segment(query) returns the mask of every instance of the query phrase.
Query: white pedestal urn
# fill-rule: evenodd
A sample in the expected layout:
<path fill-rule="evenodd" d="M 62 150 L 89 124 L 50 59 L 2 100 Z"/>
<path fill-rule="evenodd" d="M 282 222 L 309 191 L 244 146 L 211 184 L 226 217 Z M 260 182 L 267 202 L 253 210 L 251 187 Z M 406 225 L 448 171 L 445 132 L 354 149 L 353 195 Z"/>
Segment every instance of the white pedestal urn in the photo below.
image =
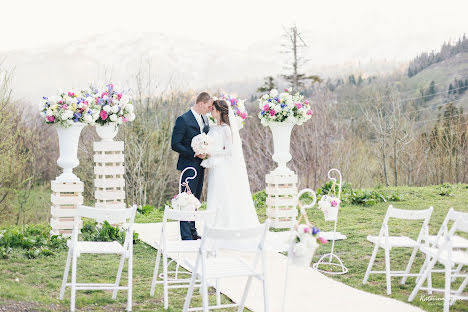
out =
<path fill-rule="evenodd" d="M 73 123 L 71 126 L 66 128 L 61 126 L 56 126 L 57 131 L 59 140 L 59 148 L 60 156 L 56 163 L 63 169 L 63 173 L 55 179 L 56 181 L 65 182 L 80 182 L 79 178 L 73 173 L 73 168 L 79 165 L 79 161 L 77 157 L 77 153 L 80 134 L 82 130 L 86 125 L 85 123 Z"/>
<path fill-rule="evenodd" d="M 96 132 L 103 142 L 110 142 L 114 139 L 118 132 L 118 127 L 117 123 L 113 122 L 111 122 L 104 125 L 96 124 L 95 129 L 96 127 Z"/>
<path fill-rule="evenodd" d="M 277 168 L 270 173 L 277 175 L 290 175 L 295 173 L 285 165 L 292 159 L 290 152 L 290 141 L 291 133 L 295 123 L 287 122 L 271 122 L 267 125 L 269 125 L 273 136 L 274 150 L 273 159 L 277 164 Z"/>

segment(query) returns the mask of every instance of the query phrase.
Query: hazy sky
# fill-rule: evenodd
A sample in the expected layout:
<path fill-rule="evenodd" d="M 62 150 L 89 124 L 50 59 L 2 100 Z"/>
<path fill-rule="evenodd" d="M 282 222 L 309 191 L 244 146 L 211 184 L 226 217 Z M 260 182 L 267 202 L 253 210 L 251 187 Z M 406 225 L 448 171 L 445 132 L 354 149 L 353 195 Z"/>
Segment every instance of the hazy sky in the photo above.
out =
<path fill-rule="evenodd" d="M 168 0 L 161 1 L 138 0 L 114 1 L 102 0 L 77 0 L 73 1 L 61 0 L 0 0 L 0 51 L 35 47 L 55 43 L 61 43 L 85 38 L 93 34 L 123 30 L 139 32 L 160 32 L 168 34 L 177 34 L 209 42 L 240 47 L 244 47 L 263 39 L 272 39 L 281 34 L 283 25 L 297 24 L 304 32 L 308 42 L 313 44 L 315 49 L 325 49 L 334 41 L 341 41 L 363 50 L 379 45 L 383 55 L 378 56 L 399 59 L 408 58 L 422 51 L 438 48 L 443 41 L 456 38 L 468 30 L 468 0 L 462 0 L 393 0 L 389 1 L 369 0 L 344 1 L 330 0 L 285 0 L 281 1 L 265 0 L 230 0 L 192 0 L 188 1 Z M 343 51 L 344 59 L 355 57 Z M 398 48 L 398 42 L 402 48 Z"/>

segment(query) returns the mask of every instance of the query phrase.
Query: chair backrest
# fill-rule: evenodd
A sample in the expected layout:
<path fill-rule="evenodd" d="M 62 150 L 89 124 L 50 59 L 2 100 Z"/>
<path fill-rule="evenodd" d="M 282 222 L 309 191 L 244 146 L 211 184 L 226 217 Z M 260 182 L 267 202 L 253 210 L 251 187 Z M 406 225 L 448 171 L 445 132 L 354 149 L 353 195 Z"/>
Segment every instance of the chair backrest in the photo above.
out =
<path fill-rule="evenodd" d="M 421 210 L 413 210 L 399 209 L 395 208 L 391 205 L 389 205 L 379 235 L 381 237 L 389 237 L 388 224 L 389 218 L 393 218 L 403 220 L 419 220 L 423 221 L 421 229 L 418 235 L 417 242 L 420 243 L 423 238 L 426 243 L 429 233 L 428 226 L 433 210 L 433 206 L 427 209 Z"/>
<path fill-rule="evenodd" d="M 165 206 L 164 214 L 163 218 L 163 222 L 167 222 L 168 220 L 183 221 L 203 221 L 209 216 L 214 215 L 215 211 L 183 211 L 172 209 L 168 206 Z"/>
<path fill-rule="evenodd" d="M 468 215 L 465 213 L 459 214 L 449 231 L 443 233 L 438 239 L 436 243 L 440 248 L 438 255 L 444 250 L 447 250 L 449 253 L 449 257 L 450 259 L 452 248 L 453 250 L 452 243 L 452 239 L 455 233 L 459 231 L 466 233 L 468 233 Z"/>
<path fill-rule="evenodd" d="M 98 208 L 81 205 L 77 206 L 77 216 L 81 217 L 90 218 L 95 220 L 100 223 L 107 221 L 111 224 L 119 224 L 127 222 L 133 223 L 135 217 L 137 206 L 135 205 L 131 207 L 127 208 L 116 209 L 110 208 Z"/>
<path fill-rule="evenodd" d="M 449 226 L 449 222 L 453 222 L 457 220 L 460 217 L 468 218 L 468 213 L 466 212 L 462 212 L 456 211 L 452 208 L 450 208 L 441 226 L 437 235 L 439 237 L 445 233 L 449 232 L 448 231 Z"/>
<path fill-rule="evenodd" d="M 208 225 L 205 225 L 203 236 L 200 248 L 203 252 L 205 250 L 205 246 L 207 246 L 207 241 L 215 241 L 219 240 L 226 241 L 240 241 L 249 239 L 262 250 L 265 242 L 265 238 L 270 226 L 270 221 L 271 220 L 267 219 L 264 224 L 248 228 L 236 229 L 228 229 L 214 228 Z M 229 249 L 229 245 L 225 247 Z M 212 247 L 210 246 L 208 249 Z"/>

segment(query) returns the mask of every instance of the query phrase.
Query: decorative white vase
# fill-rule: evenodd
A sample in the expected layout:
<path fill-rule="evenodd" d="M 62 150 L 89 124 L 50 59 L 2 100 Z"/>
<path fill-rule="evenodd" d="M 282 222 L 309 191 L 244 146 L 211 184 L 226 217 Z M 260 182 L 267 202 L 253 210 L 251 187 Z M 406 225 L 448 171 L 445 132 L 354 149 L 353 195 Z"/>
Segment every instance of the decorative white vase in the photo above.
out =
<path fill-rule="evenodd" d="M 323 210 L 325 221 L 336 221 L 337 219 L 338 211 L 339 207 L 338 206 L 332 207 L 334 206 L 330 206 Z"/>
<path fill-rule="evenodd" d="M 270 173 L 280 175 L 288 175 L 293 174 L 293 171 L 289 169 L 286 165 L 292 158 L 290 151 L 290 141 L 291 133 L 295 123 L 287 122 L 271 122 L 268 124 L 272 132 L 273 137 L 274 149 L 273 159 L 277 164 L 277 168 Z"/>
<path fill-rule="evenodd" d="M 317 248 L 317 247 L 313 248 L 308 248 L 304 254 L 300 256 L 292 255 L 292 259 L 291 263 L 294 265 L 304 267 L 309 267 L 311 263 L 313 257 Z"/>
<path fill-rule="evenodd" d="M 70 127 L 66 128 L 60 126 L 56 126 L 57 131 L 59 140 L 59 146 L 60 156 L 56 163 L 63 169 L 63 173 L 55 179 L 58 181 L 65 182 L 71 182 L 80 181 L 78 177 L 73 173 L 73 169 L 80 163 L 77 157 L 77 152 L 80 135 L 81 131 L 87 125 L 83 123 L 73 123 Z"/>
<path fill-rule="evenodd" d="M 118 131 L 118 127 L 117 123 L 113 122 L 111 122 L 104 125 L 102 125 L 96 124 L 96 132 L 103 142 L 108 142 L 113 141 L 113 138 L 117 135 Z"/>

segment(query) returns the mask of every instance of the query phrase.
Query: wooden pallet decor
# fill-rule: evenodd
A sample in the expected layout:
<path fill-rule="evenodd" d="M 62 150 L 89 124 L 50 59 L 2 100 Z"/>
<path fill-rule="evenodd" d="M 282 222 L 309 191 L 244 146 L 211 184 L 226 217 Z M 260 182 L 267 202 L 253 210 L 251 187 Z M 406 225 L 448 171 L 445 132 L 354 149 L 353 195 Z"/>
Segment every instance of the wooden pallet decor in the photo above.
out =
<path fill-rule="evenodd" d="M 94 159 L 95 165 L 94 170 L 95 178 L 94 182 L 95 190 L 95 206 L 101 208 L 121 209 L 126 208 L 125 199 L 125 180 L 124 176 L 125 172 L 124 161 L 124 141 L 101 141 L 99 142 L 94 142 Z"/>
<path fill-rule="evenodd" d="M 298 214 L 296 207 L 296 201 L 298 177 L 295 173 L 284 175 L 271 173 L 266 175 L 266 192 L 267 196 L 266 203 L 267 207 L 266 212 L 267 217 L 271 220 L 271 227 L 280 229 L 281 228 L 291 228 L 296 221 L 296 218 Z"/>
<path fill-rule="evenodd" d="M 57 235 L 61 234 L 65 236 L 70 236 L 72 232 L 75 214 L 78 205 L 83 204 L 83 198 L 82 194 L 84 190 L 84 185 L 82 181 L 65 182 L 53 180 L 51 183 L 52 192 L 51 197 L 52 206 L 51 207 L 51 217 L 50 224 L 52 228 L 51 233 L 53 235 Z"/>

